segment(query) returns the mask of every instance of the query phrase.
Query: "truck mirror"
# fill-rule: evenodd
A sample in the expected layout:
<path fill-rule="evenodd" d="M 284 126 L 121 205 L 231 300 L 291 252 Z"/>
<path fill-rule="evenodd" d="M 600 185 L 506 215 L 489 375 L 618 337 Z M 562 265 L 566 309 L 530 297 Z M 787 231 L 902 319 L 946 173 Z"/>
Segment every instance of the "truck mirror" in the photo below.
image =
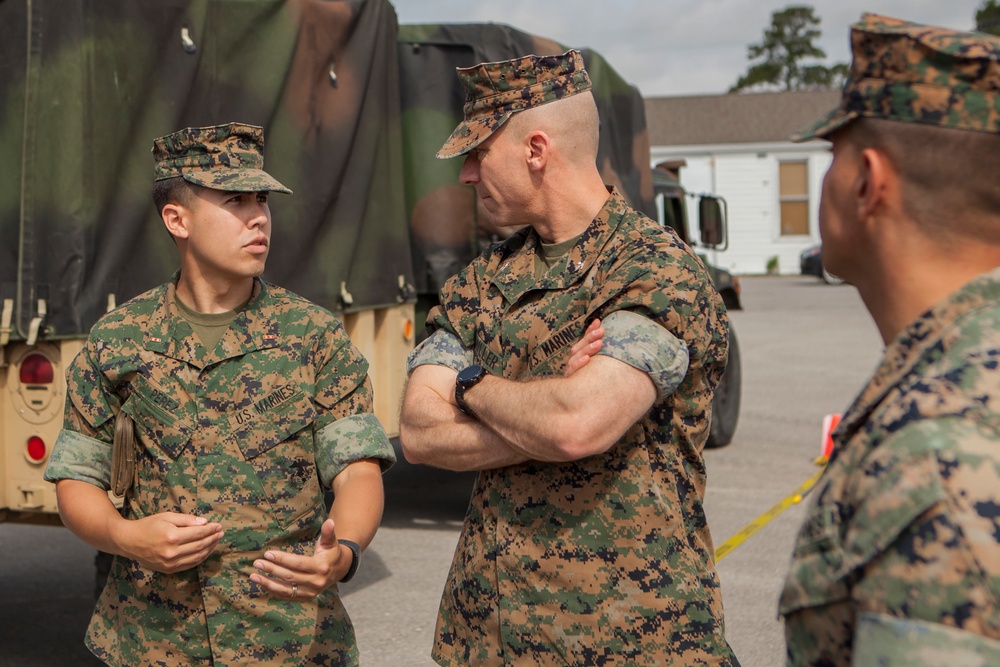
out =
<path fill-rule="evenodd" d="M 720 197 L 702 196 L 699 200 L 699 219 L 701 244 L 716 248 L 726 244 L 726 237 L 725 220 Z"/>

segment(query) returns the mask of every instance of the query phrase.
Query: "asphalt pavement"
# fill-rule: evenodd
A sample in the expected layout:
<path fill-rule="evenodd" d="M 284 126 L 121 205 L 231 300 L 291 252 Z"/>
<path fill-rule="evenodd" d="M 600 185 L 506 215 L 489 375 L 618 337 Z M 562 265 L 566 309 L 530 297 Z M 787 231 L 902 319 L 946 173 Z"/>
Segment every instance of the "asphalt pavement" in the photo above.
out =
<path fill-rule="evenodd" d="M 732 445 L 706 453 L 709 477 L 705 508 L 717 546 L 790 493 L 817 470 L 813 461 L 820 452 L 822 417 L 845 409 L 879 361 L 882 344 L 853 287 L 827 285 L 809 276 L 743 278 L 744 310 L 731 313 L 743 358 L 743 398 L 740 422 Z M 438 601 L 461 526 L 473 477 L 401 463 L 386 475 L 387 508 L 383 524 L 354 581 L 341 589 L 356 628 L 363 665 L 375 667 L 431 667 L 430 652 Z M 0 667 L 57 667 L 98 664 L 81 644 L 93 602 L 93 551 L 62 528 L 0 524 L 0 541 L 5 553 L 0 573 Z M 727 635 L 744 667 L 767 667 L 783 664 L 783 636 L 776 603 L 804 505 L 796 505 L 773 520 L 719 563 L 727 623 Z"/>

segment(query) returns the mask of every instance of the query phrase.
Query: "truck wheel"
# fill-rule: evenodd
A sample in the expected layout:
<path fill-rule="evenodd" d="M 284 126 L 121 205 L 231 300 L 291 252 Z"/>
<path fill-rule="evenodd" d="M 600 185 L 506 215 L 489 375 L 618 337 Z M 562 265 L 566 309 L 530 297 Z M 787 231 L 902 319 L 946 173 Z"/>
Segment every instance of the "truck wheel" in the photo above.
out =
<path fill-rule="evenodd" d="M 107 582 L 113 562 L 114 556 L 106 552 L 98 551 L 94 558 L 95 568 L 95 589 L 94 594 L 95 600 L 99 598 Z"/>
<path fill-rule="evenodd" d="M 729 347 L 729 358 L 726 370 L 717 388 L 713 401 L 712 419 L 709 436 L 706 443 L 707 448 L 716 448 L 726 446 L 731 442 L 735 432 L 739 416 L 741 396 L 741 361 L 738 343 L 735 331 L 730 324 Z"/>
<path fill-rule="evenodd" d="M 831 285 L 839 285 L 844 284 L 845 280 L 833 274 L 828 272 L 824 267 L 822 270 L 822 278 L 825 283 Z"/>

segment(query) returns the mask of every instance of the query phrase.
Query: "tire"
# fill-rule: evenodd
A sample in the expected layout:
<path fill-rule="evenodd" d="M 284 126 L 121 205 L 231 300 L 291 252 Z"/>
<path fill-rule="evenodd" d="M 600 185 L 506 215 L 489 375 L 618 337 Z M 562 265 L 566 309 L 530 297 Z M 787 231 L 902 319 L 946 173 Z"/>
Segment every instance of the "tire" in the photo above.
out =
<path fill-rule="evenodd" d="M 99 598 L 107 582 L 110 572 L 114 557 L 113 555 L 102 551 L 98 551 L 95 556 L 94 560 L 95 568 L 95 585 L 94 596 L 95 600 Z"/>
<path fill-rule="evenodd" d="M 822 270 L 822 278 L 825 283 L 831 285 L 840 285 L 845 283 L 845 280 L 833 274 L 828 272 L 824 267 Z"/>
<path fill-rule="evenodd" d="M 719 448 L 730 444 L 735 433 L 739 417 L 741 397 L 741 361 L 739 347 L 735 331 L 730 324 L 729 347 L 729 357 L 726 369 L 714 396 L 712 408 L 712 420 L 709 434 L 706 444 L 706 448 Z"/>

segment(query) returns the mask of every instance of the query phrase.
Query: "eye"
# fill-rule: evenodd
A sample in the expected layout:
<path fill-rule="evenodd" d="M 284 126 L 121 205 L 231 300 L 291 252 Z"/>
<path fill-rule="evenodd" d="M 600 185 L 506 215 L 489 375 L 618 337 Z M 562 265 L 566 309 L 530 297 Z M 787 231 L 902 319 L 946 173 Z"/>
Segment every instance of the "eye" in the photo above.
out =
<path fill-rule="evenodd" d="M 256 200 L 258 203 L 265 204 L 268 202 L 269 196 L 269 192 L 258 192 L 256 196 Z"/>

